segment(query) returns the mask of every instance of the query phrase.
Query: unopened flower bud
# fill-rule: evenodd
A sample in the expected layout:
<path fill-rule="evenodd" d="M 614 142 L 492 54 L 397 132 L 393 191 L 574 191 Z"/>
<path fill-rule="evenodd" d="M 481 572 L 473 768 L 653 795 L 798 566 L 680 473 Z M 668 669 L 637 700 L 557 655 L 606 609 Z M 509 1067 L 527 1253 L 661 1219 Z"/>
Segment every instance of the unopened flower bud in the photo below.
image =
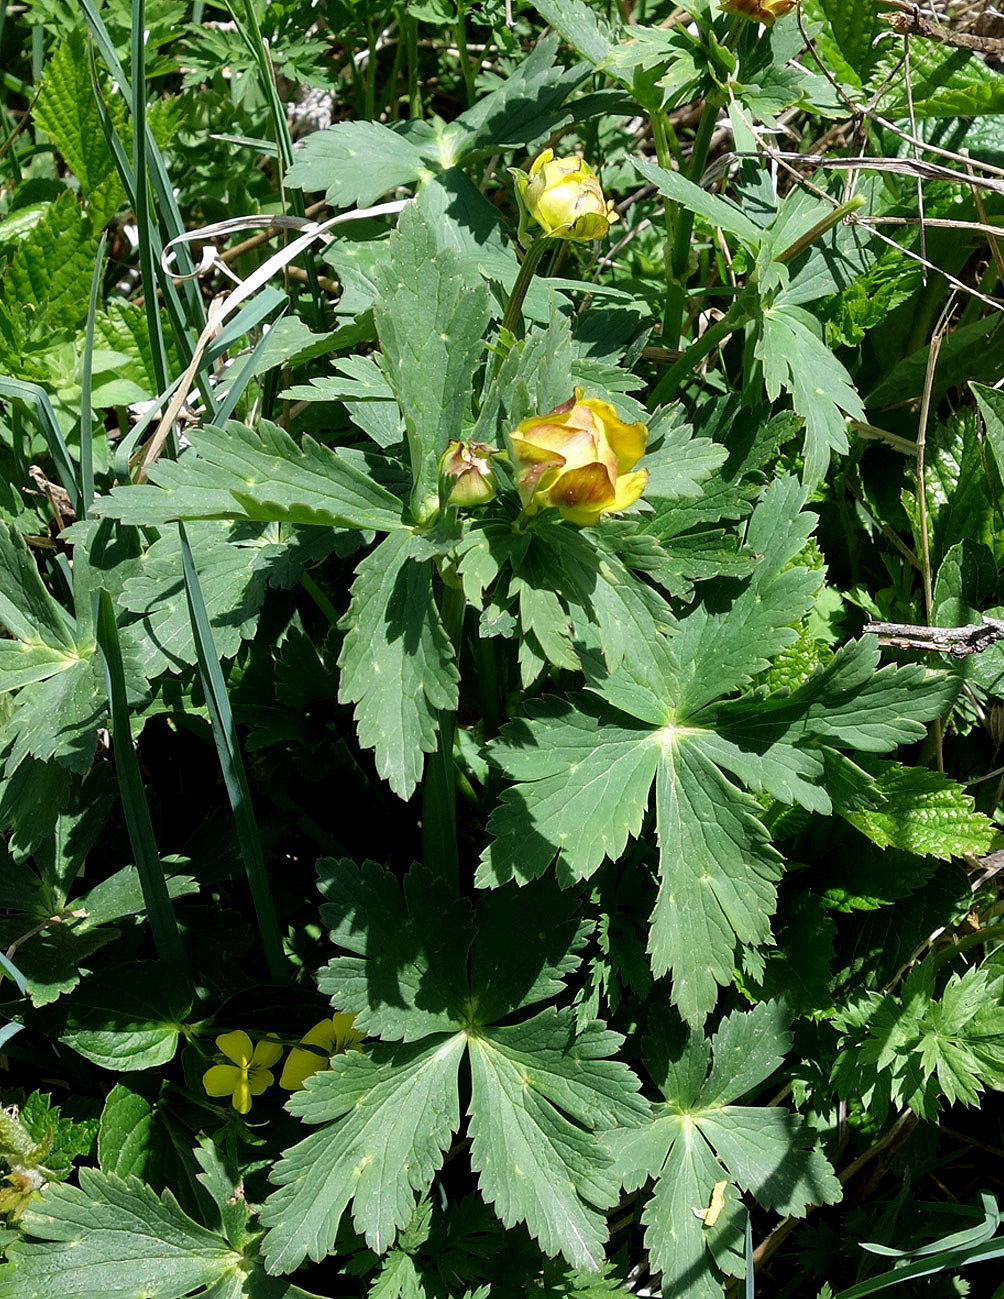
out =
<path fill-rule="evenodd" d="M 648 431 L 642 423 L 624 424 L 610 404 L 597 398 L 583 398 L 582 389 L 576 389 L 572 399 L 548 413 L 523 420 L 511 434 L 517 485 L 527 515 L 542 507 L 556 507 L 565 518 L 584 527 L 597 524 L 602 514 L 622 511 L 640 498 L 648 479 L 647 471 L 633 469 L 644 454 Z"/>
<path fill-rule="evenodd" d="M 791 11 L 798 0 L 720 0 L 720 10 L 763 23 L 767 26 L 772 26 L 776 20 Z"/>
<path fill-rule="evenodd" d="M 604 237 L 613 223 L 620 219 L 611 200 L 607 200 L 594 171 L 584 160 L 576 156 L 554 158 L 553 150 L 547 149 L 534 160 L 528 174 L 514 170 L 516 189 L 527 214 L 548 236 L 586 242 Z"/>
<path fill-rule="evenodd" d="M 451 440 L 439 462 L 439 475 L 454 481 L 448 500 L 449 504 L 462 507 L 480 506 L 488 503 L 496 496 L 496 485 L 490 461 L 495 451 L 485 443 Z"/>

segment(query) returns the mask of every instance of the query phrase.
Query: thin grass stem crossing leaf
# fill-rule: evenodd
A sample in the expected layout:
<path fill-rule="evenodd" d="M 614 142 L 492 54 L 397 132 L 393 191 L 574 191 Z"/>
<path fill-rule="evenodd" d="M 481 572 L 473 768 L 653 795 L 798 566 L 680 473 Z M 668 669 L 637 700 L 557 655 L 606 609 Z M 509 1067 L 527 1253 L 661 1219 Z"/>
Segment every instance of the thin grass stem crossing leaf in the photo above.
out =
<path fill-rule="evenodd" d="M 341 624 L 347 632 L 339 660 L 341 672 L 339 699 L 354 704 L 360 746 L 374 749 L 377 770 L 399 797 L 409 799 L 421 778 L 425 754 L 435 750 L 439 710 L 456 710 L 459 674 L 453 660 L 453 648 L 433 599 L 432 567 L 411 557 L 417 541 L 409 532 L 390 533 L 357 567 L 349 610 Z"/>

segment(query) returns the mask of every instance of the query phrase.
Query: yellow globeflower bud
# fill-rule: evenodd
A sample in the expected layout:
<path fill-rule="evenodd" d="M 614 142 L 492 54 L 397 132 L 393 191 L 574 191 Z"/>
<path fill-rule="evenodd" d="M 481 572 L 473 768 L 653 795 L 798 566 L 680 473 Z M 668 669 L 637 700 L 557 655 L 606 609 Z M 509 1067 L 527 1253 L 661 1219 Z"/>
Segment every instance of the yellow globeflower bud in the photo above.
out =
<path fill-rule="evenodd" d="M 768 26 L 772 26 L 776 20 L 791 11 L 798 0 L 720 0 L 720 10 L 763 23 Z"/>
<path fill-rule="evenodd" d="M 609 403 L 596 398 L 583 398 L 583 390 L 577 387 L 573 397 L 547 414 L 524 419 L 511 434 L 517 485 L 527 515 L 543 507 L 556 507 L 565 519 L 585 527 L 597 524 L 602 514 L 622 511 L 639 499 L 648 480 L 647 471 L 633 469 L 646 450 L 647 430 L 643 423 L 624 424 Z"/>
<path fill-rule="evenodd" d="M 539 225 L 547 236 L 586 242 L 605 236 L 614 222 L 620 219 L 611 200 L 607 200 L 592 168 L 582 159 L 576 156 L 555 159 L 552 149 L 547 149 L 534 160 L 528 174 L 514 171 L 517 190 L 529 217 Z"/>
<path fill-rule="evenodd" d="M 491 464 L 491 456 L 497 453 L 485 443 L 451 440 L 439 461 L 439 474 L 454 481 L 448 500 L 451 505 L 463 507 L 477 506 L 489 503 L 496 496 L 496 486 Z"/>

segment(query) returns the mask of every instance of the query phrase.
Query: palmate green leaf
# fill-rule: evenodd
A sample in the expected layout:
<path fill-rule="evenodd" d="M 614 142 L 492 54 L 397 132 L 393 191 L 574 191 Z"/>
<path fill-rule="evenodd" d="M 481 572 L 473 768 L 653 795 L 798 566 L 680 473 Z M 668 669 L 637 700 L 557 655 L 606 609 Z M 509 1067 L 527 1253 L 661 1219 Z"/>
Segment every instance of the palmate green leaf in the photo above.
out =
<path fill-rule="evenodd" d="M 156 526 L 173 521 L 206 518 L 252 519 L 334 527 L 369 528 L 388 531 L 403 528 L 401 501 L 369 472 L 369 461 L 357 453 L 331 449 L 306 436 L 300 446 L 283 430 L 263 419 L 254 431 L 232 420 L 222 430 L 208 424 L 192 434 L 193 447 L 176 462 L 160 461 L 150 468 L 148 477 L 158 486 L 134 485 L 113 488 L 110 496 L 97 499 L 93 513 L 134 524 Z"/>
<path fill-rule="evenodd" d="M 628 839 L 640 833 L 650 788 L 661 758 L 660 745 L 651 725 L 620 714 L 599 701 L 584 696 L 571 703 L 551 697 L 526 703 L 527 720 L 509 723 L 491 749 L 492 761 L 521 782 L 504 792 L 489 821 L 489 830 L 497 837 L 484 853 L 475 879 L 478 887 L 493 887 L 514 879 L 522 884 L 543 874 L 558 853 L 557 879 L 565 887 L 592 874 L 606 857 L 615 860 L 624 852 Z"/>
<path fill-rule="evenodd" d="M 872 640 L 847 645 L 794 692 L 719 701 L 716 696 L 741 685 L 792 637 L 790 610 L 807 608 L 819 575 L 785 566 L 805 541 L 805 520 L 796 513 L 802 490 L 791 479 L 775 482 L 757 508 L 747 534 L 762 556 L 750 582 L 724 611 L 695 607 L 673 633 L 645 640 L 646 655 L 628 651 L 615 676 L 590 673 L 590 688 L 608 701 L 543 699 L 527 705 L 527 718 L 508 724 L 490 748 L 490 759 L 517 783 L 504 792 L 487 826 L 496 837 L 483 853 L 476 879 L 480 887 L 541 876 L 557 856 L 556 878 L 564 887 L 592 875 L 605 859 L 618 860 L 630 838 L 639 836 L 654 780 L 661 881 L 648 942 L 655 975 L 673 972 L 673 1000 L 690 1023 L 699 1023 L 714 1003 L 717 986 L 731 980 L 736 944 L 766 943 L 782 860 L 770 845 L 757 802 L 733 780 L 818 811 L 831 811 L 830 784 L 840 799 L 860 804 L 871 789 L 870 777 L 834 750 L 836 745 L 880 751 L 917 739 L 957 690 L 957 681 L 913 666 L 876 669 L 879 655 Z"/>
<path fill-rule="evenodd" d="M 486 94 L 445 128 L 444 134 L 452 148 L 449 155 L 454 163 L 482 152 L 517 149 L 549 136 L 562 124 L 570 120 L 584 121 L 581 99 L 568 109 L 561 107 L 571 92 L 582 84 L 589 72 L 581 65 L 568 68 L 555 67 L 558 37 L 550 32 L 540 40 L 500 86 Z"/>
<path fill-rule="evenodd" d="M 105 1068 L 123 1072 L 153 1068 L 173 1059 L 184 1019 L 192 1007 L 191 990 L 173 968 L 158 962 L 135 962 L 103 971 L 87 979 L 69 1002 L 67 1025 L 60 1039 L 87 1059 Z"/>
<path fill-rule="evenodd" d="M 605 68 L 616 47 L 609 25 L 598 17 L 595 11 L 580 0 L 541 0 L 541 4 L 535 6 L 542 17 L 552 27 L 585 59 L 598 69 Z"/>
<path fill-rule="evenodd" d="M 864 407 L 846 370 L 817 335 L 818 324 L 808 313 L 795 306 L 764 307 L 762 314 L 762 329 L 754 353 L 763 363 L 766 392 L 773 402 L 783 389 L 789 393 L 795 410 L 805 421 L 805 439 L 803 481 L 813 487 L 825 474 L 831 452 L 846 453 L 848 446 L 844 415 L 863 421 Z"/>
<path fill-rule="evenodd" d="M 646 500 L 657 498 L 669 499 L 698 498 L 703 495 L 701 486 L 728 458 L 728 450 L 705 437 L 695 437 L 692 426 L 682 421 L 682 407 L 672 406 L 655 412 L 649 423 L 649 450 L 637 467 L 648 470 L 649 478 L 644 494 Z"/>
<path fill-rule="evenodd" d="M 216 1299 L 314 1299 L 296 1285 L 267 1277 L 256 1260 L 235 1251 L 222 1236 L 197 1224 L 182 1210 L 169 1190 L 160 1195 L 133 1177 L 126 1179 L 89 1169 L 80 1169 L 80 1188 L 64 1185 L 51 1186 L 22 1215 L 21 1224 L 36 1241 L 17 1240 L 7 1251 L 8 1263 L 0 1271 L 0 1298 L 11 1299 L 59 1295 L 63 1299 Z"/>
<path fill-rule="evenodd" d="M 732 234 L 754 253 L 758 250 L 763 239 L 763 231 L 734 203 L 707 191 L 696 185 L 678 172 L 667 170 L 652 162 L 635 158 L 632 163 L 647 180 L 654 184 L 663 196 L 702 217 L 712 225 Z"/>
<path fill-rule="evenodd" d="M 808 1205 L 833 1203 L 840 1198 L 840 1186 L 824 1156 L 811 1148 L 812 1137 L 800 1117 L 778 1107 L 742 1107 L 731 1103 L 766 1079 L 779 1067 L 790 1044 L 785 1013 L 777 1003 L 761 1003 L 748 1013 L 736 1012 L 724 1019 L 710 1046 L 698 1035 L 668 1053 L 660 1040 L 650 1043 L 655 1078 L 666 1100 L 655 1107 L 650 1125 L 609 1134 L 606 1140 L 615 1157 L 616 1172 L 628 1190 L 640 1186 L 651 1176 L 657 1182 L 643 1215 L 653 1269 L 663 1272 L 663 1292 L 684 1299 L 720 1299 L 721 1285 L 711 1264 L 712 1259 L 734 1275 L 742 1275 L 741 1235 L 746 1215 L 735 1189 L 752 1194 L 760 1204 L 789 1216 L 803 1216 Z M 707 1228 L 699 1214 L 709 1206 L 712 1189 L 726 1180 L 725 1206 L 716 1223 Z M 666 1037 L 661 1019 L 652 1026 L 660 1038 Z"/>
<path fill-rule="evenodd" d="M 405 208 L 373 275 L 377 291 L 374 316 L 382 349 L 388 361 L 388 376 L 404 415 L 414 484 L 412 503 L 417 517 L 422 518 L 437 500 L 438 460 L 450 439 L 461 436 L 463 418 L 470 401 L 474 371 L 484 351 L 483 337 L 489 319 L 487 286 L 473 263 L 451 247 L 442 246 L 421 197 Z"/>
<path fill-rule="evenodd" d="M 376 121 L 337 122 L 324 130 L 313 132 L 303 140 L 285 177 L 285 182 L 295 188 L 324 193 L 328 203 L 335 208 L 370 206 L 383 195 L 401 186 L 413 184 L 427 167 L 422 151 L 398 132 Z"/>
<path fill-rule="evenodd" d="M 793 625 L 810 609 L 822 575 L 788 564 L 803 550 L 814 525 L 813 517 L 800 511 L 805 492 L 791 476 L 784 476 L 767 487 L 752 514 L 747 529 L 746 544 L 756 557 L 750 580 L 736 593 L 716 601 L 714 590 L 680 622 L 680 635 L 673 640 L 672 652 L 677 665 L 674 701 L 678 717 L 694 715 L 703 705 L 750 683 L 752 676 L 768 668 L 771 656 L 798 638 Z"/>
<path fill-rule="evenodd" d="M 318 867 L 322 922 L 328 925 L 332 942 L 355 955 L 335 957 L 318 975 L 318 986 L 343 1012 L 355 1014 L 358 1029 L 386 1040 L 414 1041 L 432 1033 L 453 1031 L 463 1024 L 467 990 L 466 965 L 473 930 L 469 903 L 453 898 L 442 880 L 415 867 L 405 879 L 403 896 L 396 878 L 374 862 L 320 860 Z"/>
<path fill-rule="evenodd" d="M 761 944 L 770 937 L 770 917 L 776 906 L 776 883 L 782 872 L 781 856 L 771 847 L 754 798 L 734 786 L 696 745 L 675 742 L 667 735 L 656 783 L 661 885 L 652 917 L 648 948 L 655 977 L 673 973 L 673 1000 L 689 1023 L 700 1023 L 714 1004 L 719 984 L 727 984 L 732 977 L 735 943 Z"/>
<path fill-rule="evenodd" d="M 310 1124 L 329 1124 L 286 1152 L 271 1174 L 280 1189 L 271 1195 L 262 1213 L 262 1223 L 270 1229 L 263 1249 L 272 1274 L 293 1270 L 308 1256 L 317 1261 L 329 1252 L 341 1217 L 352 1200 L 354 1225 L 375 1252 L 384 1252 L 411 1217 L 417 1192 L 426 1190 L 460 1121 L 457 1075 L 466 1044 L 463 1034 L 433 1036 L 418 1044 L 374 1049 L 369 1055 L 352 1052 L 333 1059 L 331 1069 L 309 1079 L 306 1089 L 292 1098 L 288 1108 Z"/>
<path fill-rule="evenodd" d="M 465 1049 L 471 1050 L 470 1131 L 483 1194 L 508 1226 L 523 1220 L 549 1253 L 561 1252 L 570 1261 L 598 1267 L 606 1229 L 600 1209 L 613 1203 L 618 1190 L 598 1134 L 613 1126 L 639 1123 L 649 1112 L 628 1066 L 611 1059 L 622 1039 L 595 1021 L 580 1028 L 574 1008 L 548 1008 L 533 1018 L 499 1028 L 496 1022 L 561 994 L 564 976 L 575 968 L 587 928 L 575 918 L 576 899 L 562 895 L 551 881 L 495 893 L 478 912 L 469 987 L 455 988 L 465 977 L 470 930 L 465 907 L 445 907 L 443 889 L 428 872 L 415 867 L 404 882 L 404 907 L 398 883 L 376 866 L 339 862 L 324 868 L 325 919 L 350 955 L 335 957 L 322 980 L 338 1008 L 365 1007 L 368 985 L 375 990 L 375 1009 L 368 1022 L 396 1038 L 408 1036 L 407 1019 L 412 1016 L 422 1038 L 334 1058 L 332 1070 L 315 1076 L 289 1106 L 308 1122 L 329 1125 L 286 1152 L 274 1175 L 281 1187 L 268 1201 L 262 1219 L 271 1230 L 265 1248 L 273 1272 L 294 1268 L 307 1255 L 318 1259 L 331 1249 L 343 1213 L 353 1200 L 353 1221 L 375 1251 L 384 1252 L 410 1220 L 417 1195 L 425 1192 L 460 1121 L 458 1068 Z M 444 1022 L 453 1032 L 434 1032 Z"/>
<path fill-rule="evenodd" d="M 212 627 L 216 649 L 222 658 L 234 658 L 242 641 L 253 636 L 265 591 L 267 574 L 258 564 L 260 553 L 272 540 L 261 525 L 244 525 L 238 531 L 226 521 L 194 521 L 187 529 Z M 166 670 L 182 670 L 198 661 L 182 573 L 180 543 L 177 529 L 171 529 L 159 538 L 142 557 L 142 573 L 125 581 L 118 602 L 120 606 L 143 617 L 129 626 L 126 632 L 145 675 L 151 678 Z"/>
<path fill-rule="evenodd" d="M 790 694 L 782 691 L 766 698 L 759 694 L 700 711 L 694 719 L 714 726 L 715 737 L 702 736 L 697 742 L 708 755 L 755 790 L 765 789 L 783 803 L 797 801 L 807 808 L 828 814 L 833 807 L 824 776 L 835 777 L 833 749 L 823 746 L 838 745 L 877 752 L 920 740 L 927 732 L 924 724 L 940 714 L 958 691 L 958 682 L 947 673 L 930 673 L 918 665 L 890 665 L 877 672 L 879 652 L 871 637 L 848 643 Z M 868 774 L 858 768 L 861 784 L 875 790 L 875 802 L 882 797 Z"/>
<path fill-rule="evenodd" d="M 0 529 L 0 623 L 9 634 L 27 646 L 46 646 L 63 652 L 67 659 L 67 668 L 76 657 L 74 637 L 66 617 L 43 583 L 37 566 L 23 538 L 13 525 L 5 523 Z"/>
<path fill-rule="evenodd" d="M 17 696 L 13 712 L 0 731 L 0 752 L 6 749 L 5 776 L 11 776 L 25 759 L 32 757 L 45 761 L 53 758 L 72 771 L 83 773 L 90 767 L 96 751 L 97 729 L 107 716 L 108 706 L 107 694 L 98 657 L 92 653 L 90 657 L 78 658 L 64 670 L 43 681 L 36 681 L 22 689 Z"/>
<path fill-rule="evenodd" d="M 439 711 L 456 709 L 459 674 L 453 660 L 453 648 L 434 603 L 431 566 L 411 558 L 415 540 L 410 533 L 392 533 L 357 566 L 350 607 L 343 621 L 346 634 L 340 657 L 339 700 L 354 704 L 360 746 L 374 749 L 378 773 L 402 799 L 410 797 L 422 776 L 424 755 L 435 748 Z"/>
<path fill-rule="evenodd" d="M 899 764 L 873 759 L 864 764 L 884 799 L 877 807 L 841 811 L 841 815 L 881 848 L 893 847 L 909 853 L 948 860 L 968 853 L 980 855 L 988 852 L 996 834 L 992 820 L 975 810 L 973 798 L 958 784 L 941 773 L 924 767 L 906 767 Z"/>
<path fill-rule="evenodd" d="M 573 1012 L 551 1010 L 525 1023 L 476 1035 L 470 1039 L 472 1164 L 479 1173 L 482 1193 L 507 1228 L 523 1220 L 548 1255 L 562 1253 L 573 1265 L 600 1270 L 607 1231 L 602 1211 L 617 1201 L 618 1181 L 604 1172 L 610 1161 L 589 1129 L 637 1123 L 647 1109 L 633 1094 L 634 1079 L 625 1065 L 607 1058 L 622 1040 L 596 1023 L 576 1036 Z"/>

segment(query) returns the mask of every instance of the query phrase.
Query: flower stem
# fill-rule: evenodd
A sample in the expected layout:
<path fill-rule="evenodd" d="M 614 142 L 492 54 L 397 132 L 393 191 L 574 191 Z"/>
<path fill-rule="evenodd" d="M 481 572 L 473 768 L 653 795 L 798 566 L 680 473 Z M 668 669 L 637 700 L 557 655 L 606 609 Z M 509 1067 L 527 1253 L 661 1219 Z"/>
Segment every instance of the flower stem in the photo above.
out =
<path fill-rule="evenodd" d="M 737 301 L 723 318 L 704 332 L 682 355 L 662 377 L 651 394 L 648 405 L 649 410 L 653 410 L 661 403 L 674 397 L 681 382 L 695 367 L 698 363 L 732 333 L 743 326 L 750 317 L 748 309 Z"/>
<path fill-rule="evenodd" d="M 695 214 L 681 205 L 675 205 L 673 245 L 670 260 L 670 280 L 663 320 L 663 345 L 672 349 L 678 348 L 682 331 L 687 273 Z M 700 185 L 721 102 L 717 95 L 710 95 L 705 101 L 690 161 L 689 178 L 694 184 Z"/>
<path fill-rule="evenodd" d="M 521 320 L 522 305 L 540 259 L 550 240 L 545 234 L 536 238 L 526 253 L 515 281 L 502 320 L 501 329 L 515 335 Z"/>

